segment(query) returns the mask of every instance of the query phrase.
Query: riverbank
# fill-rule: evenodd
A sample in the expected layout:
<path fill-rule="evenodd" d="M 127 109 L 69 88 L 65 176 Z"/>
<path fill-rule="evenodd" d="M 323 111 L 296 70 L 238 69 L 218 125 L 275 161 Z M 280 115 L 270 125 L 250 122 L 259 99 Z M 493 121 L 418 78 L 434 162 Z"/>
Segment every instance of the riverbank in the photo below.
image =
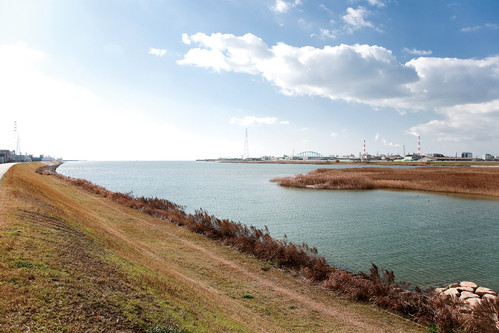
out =
<path fill-rule="evenodd" d="M 42 164 L 21 164 L 12 168 L 0 182 L 0 330 L 12 332 L 41 331 L 90 331 L 151 332 L 169 329 L 173 332 L 222 332 L 228 331 L 247 332 L 367 332 L 423 332 L 423 328 L 368 304 L 348 301 L 306 281 L 290 271 L 281 269 L 226 247 L 208 238 L 191 232 L 170 222 L 154 217 L 78 187 L 61 178 L 36 174 L 34 170 Z"/>
<path fill-rule="evenodd" d="M 281 186 L 292 187 L 322 189 L 333 189 L 337 190 L 346 189 L 350 190 L 363 189 L 384 189 L 413 190 L 490 196 L 499 198 L 499 169 L 493 168 L 466 168 L 444 167 L 427 167 L 403 169 L 387 168 L 366 168 L 330 169 L 319 169 L 312 171 L 305 175 L 299 175 L 292 177 L 285 177 L 275 178 L 271 180 Z"/>

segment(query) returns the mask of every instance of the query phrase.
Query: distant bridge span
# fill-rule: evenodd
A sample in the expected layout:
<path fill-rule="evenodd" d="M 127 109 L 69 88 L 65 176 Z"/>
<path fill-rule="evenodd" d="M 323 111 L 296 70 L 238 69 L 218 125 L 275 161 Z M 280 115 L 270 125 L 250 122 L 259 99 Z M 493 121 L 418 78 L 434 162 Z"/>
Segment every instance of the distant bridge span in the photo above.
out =
<path fill-rule="evenodd" d="M 312 151 L 306 151 L 298 154 L 295 156 L 302 157 L 322 157 L 324 156 L 316 152 Z"/>

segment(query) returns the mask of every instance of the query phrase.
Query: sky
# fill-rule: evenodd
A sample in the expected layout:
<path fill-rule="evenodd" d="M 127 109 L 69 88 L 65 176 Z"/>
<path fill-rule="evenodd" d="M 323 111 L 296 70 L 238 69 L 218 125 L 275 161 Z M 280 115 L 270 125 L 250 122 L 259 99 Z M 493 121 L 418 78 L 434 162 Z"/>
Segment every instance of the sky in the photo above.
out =
<path fill-rule="evenodd" d="M 22 153 L 85 160 L 190 160 L 212 158 L 240 157 L 244 154 L 245 132 L 247 128 L 250 157 L 280 156 L 312 151 L 325 155 L 359 155 L 366 141 L 366 152 L 372 154 L 416 153 L 419 135 L 422 154 L 439 153 L 452 156 L 466 152 L 499 155 L 499 0 L 448 1 L 342 0 L 185 0 L 181 1 L 155 0 L 72 0 L 16 1 L 0 0 L 0 149 L 16 149 L 18 135 Z"/>

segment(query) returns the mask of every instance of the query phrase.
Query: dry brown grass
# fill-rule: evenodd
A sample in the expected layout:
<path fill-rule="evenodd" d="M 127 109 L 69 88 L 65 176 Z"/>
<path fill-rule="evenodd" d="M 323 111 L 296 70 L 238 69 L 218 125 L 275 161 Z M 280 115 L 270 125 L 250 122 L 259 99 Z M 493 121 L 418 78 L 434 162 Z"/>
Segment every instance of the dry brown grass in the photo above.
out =
<path fill-rule="evenodd" d="M 436 167 L 423 167 L 407 169 L 367 167 L 363 168 L 333 169 L 318 169 L 305 175 L 299 175 L 292 177 L 275 178 L 271 180 L 282 186 L 307 188 L 328 189 L 391 189 L 414 190 L 493 196 L 499 196 L 499 169 L 493 168 Z"/>
<path fill-rule="evenodd" d="M 221 237 L 217 242 L 183 228 L 200 220 L 203 232 L 208 231 L 203 225 L 218 225 L 229 230 L 246 233 L 245 229 L 216 222 L 203 212 L 189 216 L 182 212 L 181 207 L 161 200 L 133 198 L 126 195 L 114 194 L 96 186 L 90 191 L 72 185 L 67 179 L 38 175 L 33 172 L 36 164 L 21 164 L 11 168 L 0 183 L 0 198 L 3 208 L 0 212 L 0 331 L 15 332 L 39 331 L 84 332 L 142 332 L 157 326 L 177 326 L 186 332 L 327 332 L 408 332 L 423 331 L 420 327 L 361 303 L 348 302 L 297 278 L 298 268 L 290 269 L 291 275 L 266 263 L 219 244 L 224 242 Z M 276 255 L 294 268 L 294 250 L 292 246 L 288 253 Z M 317 280 L 324 279 L 324 262 L 316 262 Z M 234 235 L 235 242 L 242 235 Z M 80 180 L 80 185 L 90 185 Z"/>

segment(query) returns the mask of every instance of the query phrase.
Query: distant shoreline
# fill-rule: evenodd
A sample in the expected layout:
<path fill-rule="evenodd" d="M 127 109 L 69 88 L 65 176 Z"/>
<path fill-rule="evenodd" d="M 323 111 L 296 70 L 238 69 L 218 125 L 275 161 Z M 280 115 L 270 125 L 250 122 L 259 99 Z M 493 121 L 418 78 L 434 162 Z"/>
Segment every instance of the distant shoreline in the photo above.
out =
<path fill-rule="evenodd" d="M 448 166 L 471 167 L 476 167 L 499 168 L 499 162 L 495 161 L 487 161 L 465 162 L 458 161 L 456 162 L 417 162 L 413 161 L 407 162 L 379 161 L 380 160 L 364 162 L 342 161 L 337 162 L 334 160 L 257 160 L 259 161 L 251 160 L 213 159 L 198 159 L 197 162 L 233 163 L 248 164 L 291 164 L 314 165 L 351 165 L 374 166 L 418 166 L 422 167 L 429 166 Z"/>

